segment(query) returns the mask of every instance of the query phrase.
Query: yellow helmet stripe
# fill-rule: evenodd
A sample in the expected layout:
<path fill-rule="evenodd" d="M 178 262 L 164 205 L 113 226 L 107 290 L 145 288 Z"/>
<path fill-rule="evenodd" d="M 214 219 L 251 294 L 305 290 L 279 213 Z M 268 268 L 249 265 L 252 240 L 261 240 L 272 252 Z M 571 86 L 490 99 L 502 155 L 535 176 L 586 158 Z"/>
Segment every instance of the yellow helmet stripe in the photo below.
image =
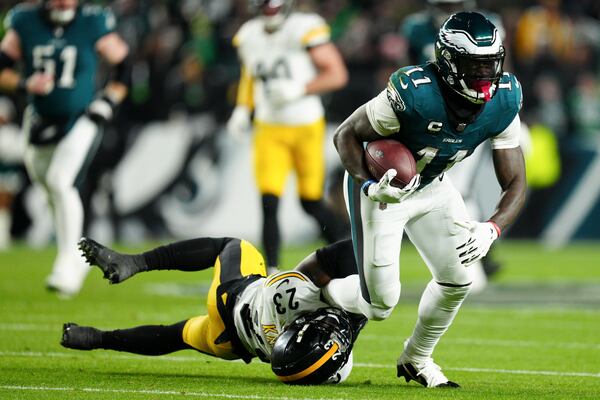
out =
<path fill-rule="evenodd" d="M 294 374 L 285 376 L 278 376 L 279 380 L 286 382 L 295 381 L 303 378 L 307 376 L 316 370 L 329 360 L 335 353 L 339 349 L 339 345 L 334 342 L 331 348 L 318 360 L 313 364 L 304 370 Z"/>
<path fill-rule="evenodd" d="M 266 285 L 268 287 L 272 285 L 277 282 L 278 282 L 287 278 L 296 278 L 300 279 L 304 281 L 307 281 L 306 277 L 303 275 L 297 272 L 288 272 L 290 273 L 286 273 L 274 277 L 267 282 Z"/>

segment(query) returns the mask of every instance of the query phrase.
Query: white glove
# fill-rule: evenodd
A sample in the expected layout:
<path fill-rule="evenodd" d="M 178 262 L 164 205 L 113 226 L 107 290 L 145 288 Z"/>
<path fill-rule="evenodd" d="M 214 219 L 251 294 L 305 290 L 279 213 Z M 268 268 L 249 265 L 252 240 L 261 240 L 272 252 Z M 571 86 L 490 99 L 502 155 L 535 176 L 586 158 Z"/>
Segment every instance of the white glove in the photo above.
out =
<path fill-rule="evenodd" d="M 463 221 L 457 221 L 455 224 L 470 231 L 470 234 L 466 242 L 457 247 L 459 254 L 459 258 L 462 264 L 467 267 L 484 257 L 488 252 L 492 244 L 499 236 L 499 231 L 496 225 L 491 222 Z"/>
<path fill-rule="evenodd" d="M 114 101 L 112 101 L 107 95 L 103 95 L 95 99 L 89 104 L 86 113 L 91 120 L 100 125 L 106 124 L 112 120 L 114 116 L 117 105 Z"/>
<path fill-rule="evenodd" d="M 301 98 L 306 94 L 306 85 L 303 83 L 288 79 L 274 79 L 269 81 L 268 81 L 266 89 L 267 95 L 272 104 L 278 107 Z"/>
<path fill-rule="evenodd" d="M 363 183 L 362 188 L 367 197 L 373 201 L 383 203 L 398 203 L 400 202 L 414 192 L 418 187 L 420 183 L 420 174 L 415 175 L 407 185 L 402 189 L 392 186 L 390 183 L 397 173 L 396 169 L 389 169 L 382 177 L 379 182 L 377 182 L 370 180 Z"/>
<path fill-rule="evenodd" d="M 243 106 L 236 106 L 233 111 L 231 116 L 226 124 L 226 128 L 228 132 L 234 139 L 239 140 L 243 140 L 251 129 L 252 125 L 251 120 L 250 111 L 247 107 Z"/>
<path fill-rule="evenodd" d="M 35 72 L 29 77 L 25 80 L 24 89 L 29 93 L 39 96 L 45 96 L 49 94 L 54 88 L 54 75 L 41 72 Z"/>

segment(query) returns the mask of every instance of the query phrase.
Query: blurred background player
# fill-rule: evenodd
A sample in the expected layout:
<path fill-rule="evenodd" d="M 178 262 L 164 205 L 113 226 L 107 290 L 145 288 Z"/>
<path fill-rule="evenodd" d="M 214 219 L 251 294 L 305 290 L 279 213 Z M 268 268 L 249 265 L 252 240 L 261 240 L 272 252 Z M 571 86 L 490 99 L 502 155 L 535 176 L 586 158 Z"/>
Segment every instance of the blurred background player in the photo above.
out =
<path fill-rule="evenodd" d="M 207 315 L 196 316 L 172 325 L 149 325 L 110 331 L 104 331 L 71 323 L 64 324 L 61 344 L 65 347 L 79 350 L 108 349 L 147 355 L 161 355 L 181 350 L 190 349 L 227 360 L 241 359 L 248 363 L 255 357 L 272 364 L 272 369 L 282 382 L 294 384 L 338 383 L 346 379 L 352 368 L 352 347 L 367 318 L 361 315 L 345 313 L 337 303 L 344 303 L 347 295 L 336 290 L 337 281 L 352 282 L 355 293 L 359 290 L 351 240 L 341 241 L 311 253 L 293 271 L 276 273 L 267 277 L 263 257 L 252 244 L 244 240 L 227 238 L 200 238 L 177 242 L 139 254 L 129 255 L 118 253 L 88 238 L 81 239 L 80 248 L 91 265 L 97 265 L 111 283 L 119 283 L 140 272 L 173 269 L 190 272 L 214 267 L 213 279 L 207 295 Z"/>
<path fill-rule="evenodd" d="M 410 62 L 414 65 L 424 64 L 435 60 L 435 43 L 438 31 L 444 21 L 455 12 L 467 10 L 474 10 L 476 6 L 476 0 L 427 0 L 427 10 L 409 15 L 404 20 L 400 30 L 408 41 Z M 491 170 L 491 147 L 486 144 L 478 147 L 470 157 L 454 166 L 448 173 L 454 184 L 461 194 L 472 218 L 479 220 L 486 214 L 480 198 L 482 191 L 475 187 L 478 177 L 484 172 L 481 165 L 487 164 L 486 170 Z M 496 273 L 500 267 L 499 263 L 492 258 L 490 252 L 486 257 L 471 266 L 473 274 L 472 294 L 484 289 L 487 283 L 487 279 Z M 478 11 L 483 13 L 496 27 L 503 41 L 505 34 L 501 19 L 498 15 L 485 11 Z"/>
<path fill-rule="evenodd" d="M 9 91 L 19 91 L 27 94 L 29 104 L 25 113 L 23 127 L 28 142 L 25 154 L 25 165 L 30 177 L 45 189 L 54 218 L 58 251 L 51 274 L 46 283 L 48 288 L 66 296 L 74 295 L 80 290 L 89 268 L 77 250 L 77 240 L 81 237 L 84 215 L 77 184 L 84 178 L 85 169 L 100 140 L 99 128 L 112 119 L 115 108 L 127 94 L 127 63 L 128 47 L 113 30 L 115 26 L 114 16 L 108 11 L 91 5 L 80 6 L 77 0 L 46 0 L 39 3 L 17 5 L 6 17 L 6 31 L 0 47 L 0 86 Z M 113 68 L 110 80 L 101 92 L 95 97 L 99 56 Z M 21 73 L 17 73 L 14 67 L 19 62 L 23 63 Z"/>
<path fill-rule="evenodd" d="M 3 96 L 0 99 L 0 250 L 6 249 L 10 246 L 11 234 L 11 225 L 12 219 L 11 208 L 14 197 L 23 185 L 23 178 L 21 169 L 25 145 L 20 129 L 14 122 L 16 115 L 15 108 L 11 99 Z"/>
<path fill-rule="evenodd" d="M 323 235 L 328 242 L 336 241 L 343 232 L 343 225 L 338 222 L 336 216 L 322 201 L 325 171 L 323 149 L 325 134 L 324 108 L 318 95 L 342 88 L 348 80 L 348 74 L 343 61 L 334 44 L 330 42 L 330 29 L 321 17 L 312 13 L 293 12 L 293 0 L 258 0 L 250 2 L 259 15 L 244 24 L 232 39 L 241 61 L 241 75 L 235 108 L 227 124 L 229 132 L 234 135 L 240 135 L 251 128 L 251 114 L 254 110 L 254 165 L 257 184 L 262 197 L 263 224 L 262 231 L 262 240 L 268 267 L 275 268 L 279 265 L 279 256 L 281 240 L 277 217 L 279 201 L 284 191 L 286 179 L 292 169 L 296 172 L 298 191 L 303 209 L 319 223 Z"/>

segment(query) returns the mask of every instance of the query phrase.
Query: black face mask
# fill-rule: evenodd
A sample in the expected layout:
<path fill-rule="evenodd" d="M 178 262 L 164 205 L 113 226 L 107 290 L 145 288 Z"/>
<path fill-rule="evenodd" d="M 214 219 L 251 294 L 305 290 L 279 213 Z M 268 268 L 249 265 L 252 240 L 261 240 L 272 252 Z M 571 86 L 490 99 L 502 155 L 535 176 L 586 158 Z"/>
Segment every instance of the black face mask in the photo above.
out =
<path fill-rule="evenodd" d="M 458 126 L 472 123 L 483 109 L 484 104 L 478 104 L 474 103 L 462 96 L 449 86 L 442 78 L 438 71 L 438 75 L 443 98 L 447 108 L 449 120 L 454 126 Z"/>

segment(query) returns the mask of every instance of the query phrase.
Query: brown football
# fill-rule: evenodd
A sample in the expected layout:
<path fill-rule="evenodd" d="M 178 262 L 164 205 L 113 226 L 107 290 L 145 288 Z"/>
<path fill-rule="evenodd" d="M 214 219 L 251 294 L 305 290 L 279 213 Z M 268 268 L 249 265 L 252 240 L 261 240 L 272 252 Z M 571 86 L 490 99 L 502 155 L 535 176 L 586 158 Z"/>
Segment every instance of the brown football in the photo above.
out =
<path fill-rule="evenodd" d="M 397 140 L 389 139 L 383 139 L 374 141 L 368 143 L 365 150 L 365 160 L 370 173 L 377 181 L 390 169 L 395 169 L 397 174 L 391 183 L 394 187 L 403 188 L 416 174 L 416 162 L 412 154 L 408 148 Z"/>

